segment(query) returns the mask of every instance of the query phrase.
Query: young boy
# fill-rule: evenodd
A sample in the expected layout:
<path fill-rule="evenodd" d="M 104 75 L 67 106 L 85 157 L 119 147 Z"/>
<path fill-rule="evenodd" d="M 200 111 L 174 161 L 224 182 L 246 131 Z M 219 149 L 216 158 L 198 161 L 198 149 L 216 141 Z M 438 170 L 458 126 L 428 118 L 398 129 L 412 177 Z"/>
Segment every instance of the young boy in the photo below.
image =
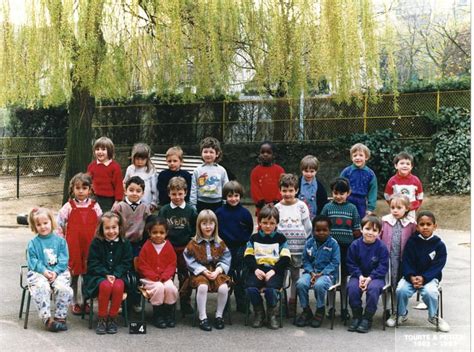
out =
<path fill-rule="evenodd" d="M 242 186 L 236 181 L 230 181 L 224 185 L 223 192 L 223 198 L 227 203 L 216 210 L 216 215 L 218 220 L 220 233 L 219 235 L 231 252 L 232 260 L 230 269 L 230 273 L 233 278 L 234 284 L 234 291 L 236 302 L 237 311 L 245 313 L 245 294 L 242 280 L 241 279 L 243 268 L 243 258 L 247 243 L 253 231 L 254 225 L 251 213 L 241 205 L 240 201 L 244 193 Z"/>
<path fill-rule="evenodd" d="M 378 237 L 382 228 L 382 223 L 376 216 L 366 216 L 362 221 L 362 237 L 352 243 L 349 248 L 347 255 L 347 268 L 351 277 L 348 284 L 348 291 L 349 303 L 353 313 L 353 317 L 348 330 L 352 332 L 366 333 L 371 329 L 372 320 L 377 308 L 377 304 L 385 282 L 385 277 L 388 271 L 389 259 L 389 253 L 385 245 Z M 362 302 L 361 298 L 364 292 L 366 293 L 366 306 L 363 315 Z"/>
<path fill-rule="evenodd" d="M 187 183 L 183 177 L 174 177 L 170 179 L 168 186 L 168 194 L 170 199 L 170 203 L 162 207 L 159 212 L 159 217 L 163 217 L 167 220 L 168 228 L 168 239 L 173 247 L 177 257 L 177 267 L 180 292 L 180 307 L 182 314 L 193 314 L 193 309 L 190 302 L 192 290 L 188 289 L 182 290 L 183 284 L 189 275 L 186 263 L 183 256 L 183 253 L 187 245 L 196 232 L 195 228 L 196 224 L 197 214 L 195 209 L 185 202 L 185 198 L 187 194 Z"/>
<path fill-rule="evenodd" d="M 222 187 L 229 181 L 227 173 L 225 169 L 217 163 L 222 158 L 222 152 L 220 144 L 216 138 L 210 137 L 206 137 L 201 141 L 200 148 L 202 158 L 204 163 L 195 169 L 192 176 L 192 182 L 190 200 L 191 205 L 195 207 L 198 213 L 205 208 L 214 211 L 222 205 Z"/>
<path fill-rule="evenodd" d="M 307 155 L 300 161 L 300 169 L 302 173 L 302 176 L 299 180 L 297 198 L 305 202 L 308 207 L 310 214 L 311 221 L 315 216 L 320 214 L 323 207 L 328 202 L 326 190 L 316 177 L 320 164 L 318 159 L 312 155 Z"/>
<path fill-rule="evenodd" d="M 259 213 L 258 217 L 259 231 L 251 236 L 244 254 L 245 265 L 248 270 L 248 276 L 246 282 L 247 292 L 254 309 L 255 315 L 253 323 L 253 328 L 259 328 L 263 326 L 266 317 L 260 290 L 264 288 L 264 292 L 267 304 L 268 324 L 271 329 L 278 329 L 279 324 L 276 318 L 277 312 L 277 292 L 283 285 L 284 273 L 290 264 L 291 257 L 286 237 L 276 230 L 279 220 L 279 213 L 275 206 L 269 204 L 264 206 Z"/>
<path fill-rule="evenodd" d="M 447 252 L 446 247 L 442 240 L 437 236 L 433 234 L 437 228 L 436 220 L 434 214 L 429 211 L 420 211 L 417 217 L 417 231 L 407 242 L 404 251 L 402 262 L 402 272 L 403 276 L 398 284 L 396 292 L 397 300 L 397 307 L 399 318 L 398 324 L 406 323 L 408 311 L 407 308 L 409 298 L 419 289 L 421 296 L 428 309 L 428 321 L 435 326 L 438 324 L 439 331 L 448 332 L 450 329 L 449 324 L 438 315 L 438 298 L 439 294 L 438 287 L 442 277 L 442 272 L 447 260 Z M 388 326 L 392 327 L 396 325 L 396 317 L 392 316 L 387 322 Z"/>
<path fill-rule="evenodd" d="M 298 178 L 293 174 L 283 174 L 280 179 L 279 184 L 282 199 L 279 203 L 275 205 L 279 212 L 280 220 L 278 226 L 278 231 L 284 234 L 288 241 L 288 245 L 291 253 L 292 259 L 290 271 L 291 279 L 291 285 L 289 301 L 289 316 L 294 317 L 296 313 L 296 283 L 299 278 L 303 251 L 307 238 L 311 235 L 312 227 L 308 208 L 304 202 L 296 198 L 296 194 L 298 191 Z"/>
<path fill-rule="evenodd" d="M 303 254 L 303 274 L 297 282 L 297 291 L 303 311 L 296 321 L 297 327 L 303 327 L 310 324 L 315 328 L 319 328 L 322 324 L 325 313 L 325 303 L 327 290 L 338 281 L 340 258 L 340 250 L 336 240 L 330 236 L 331 220 L 328 216 L 317 215 L 312 221 L 313 227 L 313 236 L 307 240 Z M 316 309 L 314 317 L 309 304 L 309 296 L 308 291 L 313 288 L 316 299 Z"/>
<path fill-rule="evenodd" d="M 353 164 L 347 167 L 341 172 L 340 176 L 348 179 L 351 187 L 351 193 L 348 199 L 348 201 L 356 206 L 360 217 L 361 218 L 374 213 L 376 206 L 378 186 L 377 185 L 377 179 L 374 172 L 365 164 L 370 158 L 370 151 L 367 146 L 361 143 L 357 143 L 351 147 L 350 154 Z"/>
<path fill-rule="evenodd" d="M 181 170 L 181 166 L 183 161 L 183 150 L 178 146 L 173 146 L 166 151 L 166 161 L 168 166 L 168 170 L 164 170 L 159 173 L 157 183 L 159 201 L 160 207 L 170 203 L 170 199 L 168 189 L 168 185 L 171 178 L 176 177 L 183 177 L 186 182 L 188 191 L 191 187 L 191 175 L 188 171 Z M 187 202 L 189 202 L 189 193 L 186 193 L 185 200 Z"/>
<path fill-rule="evenodd" d="M 416 212 L 419 208 L 423 200 L 423 188 L 419 178 L 411 173 L 414 164 L 413 160 L 413 156 L 405 152 L 401 152 L 395 156 L 393 162 L 397 173 L 389 179 L 385 188 L 384 196 L 388 203 L 392 194 L 404 194 L 410 199 L 410 211 L 409 216 L 414 220 L 416 216 Z"/>

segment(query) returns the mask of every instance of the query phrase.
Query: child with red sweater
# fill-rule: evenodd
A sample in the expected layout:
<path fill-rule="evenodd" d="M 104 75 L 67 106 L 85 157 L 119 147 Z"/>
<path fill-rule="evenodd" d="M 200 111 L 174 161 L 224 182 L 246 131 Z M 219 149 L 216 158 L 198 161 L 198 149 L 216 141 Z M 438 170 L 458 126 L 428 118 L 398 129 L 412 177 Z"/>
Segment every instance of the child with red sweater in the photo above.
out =
<path fill-rule="evenodd" d="M 120 165 L 113 159 L 114 155 L 114 144 L 108 137 L 101 137 L 95 141 L 93 148 L 93 152 L 96 159 L 89 164 L 86 171 L 91 175 L 93 183 L 93 190 L 97 200 L 103 212 L 111 210 L 114 203 L 121 201 L 123 199 L 124 193 L 122 179 L 123 179 Z"/>

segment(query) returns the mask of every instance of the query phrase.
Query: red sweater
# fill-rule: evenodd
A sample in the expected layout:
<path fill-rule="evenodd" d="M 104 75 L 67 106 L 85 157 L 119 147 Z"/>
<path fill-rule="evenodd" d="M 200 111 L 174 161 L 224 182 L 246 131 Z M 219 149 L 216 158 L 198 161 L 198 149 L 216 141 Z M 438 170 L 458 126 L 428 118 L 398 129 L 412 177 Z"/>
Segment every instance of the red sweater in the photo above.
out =
<path fill-rule="evenodd" d="M 121 201 L 124 196 L 123 184 L 122 179 L 123 179 L 120 165 L 114 160 L 107 166 L 94 160 L 88 165 L 87 172 L 91 175 L 93 183 L 93 188 L 95 195 L 105 197 L 114 197 L 116 201 Z"/>
<path fill-rule="evenodd" d="M 397 172 L 397 174 L 391 177 L 386 185 L 384 195 L 386 200 L 389 201 L 391 194 L 404 194 L 409 198 L 410 202 L 410 210 L 416 210 L 420 207 L 423 200 L 423 190 L 421 182 L 417 176 L 410 174 L 405 177 L 400 176 Z"/>
<path fill-rule="evenodd" d="M 267 203 L 281 200 L 281 196 L 279 188 L 279 179 L 281 174 L 285 173 L 285 171 L 279 164 L 273 164 L 270 166 L 257 165 L 251 172 L 250 179 L 250 188 L 251 196 L 255 204 L 263 200 Z"/>
<path fill-rule="evenodd" d="M 159 281 L 164 282 L 170 279 L 172 279 L 176 271 L 177 259 L 175 251 L 169 241 L 166 241 L 159 255 L 150 240 L 147 240 L 142 248 L 138 257 L 137 266 L 137 270 L 140 276 L 140 277 L 148 279 L 152 281 Z"/>

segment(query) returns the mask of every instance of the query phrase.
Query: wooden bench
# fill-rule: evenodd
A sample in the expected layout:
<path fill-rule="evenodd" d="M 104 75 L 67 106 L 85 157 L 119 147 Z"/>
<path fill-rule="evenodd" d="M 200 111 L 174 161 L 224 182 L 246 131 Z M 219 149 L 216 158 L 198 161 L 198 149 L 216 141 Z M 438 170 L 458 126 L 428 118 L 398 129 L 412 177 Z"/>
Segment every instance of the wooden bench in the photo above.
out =
<path fill-rule="evenodd" d="M 191 174 L 193 173 L 194 169 L 201 165 L 203 162 L 200 156 L 185 155 L 182 162 L 181 169 L 187 171 Z M 166 162 L 166 158 L 165 154 L 155 154 L 151 157 L 151 161 L 155 168 L 158 175 L 162 171 L 169 168 Z"/>

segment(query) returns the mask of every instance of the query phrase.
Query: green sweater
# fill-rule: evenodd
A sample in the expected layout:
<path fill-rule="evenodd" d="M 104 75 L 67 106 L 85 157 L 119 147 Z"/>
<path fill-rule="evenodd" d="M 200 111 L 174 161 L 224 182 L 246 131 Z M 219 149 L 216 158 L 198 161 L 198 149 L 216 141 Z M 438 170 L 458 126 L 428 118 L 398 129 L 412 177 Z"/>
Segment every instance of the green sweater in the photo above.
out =
<path fill-rule="evenodd" d="M 195 234 L 195 230 L 197 214 L 195 209 L 188 204 L 186 204 L 184 209 L 178 207 L 172 208 L 169 203 L 160 209 L 159 216 L 165 218 L 168 224 L 168 239 L 174 247 L 183 247 L 187 245 L 190 240 Z"/>

